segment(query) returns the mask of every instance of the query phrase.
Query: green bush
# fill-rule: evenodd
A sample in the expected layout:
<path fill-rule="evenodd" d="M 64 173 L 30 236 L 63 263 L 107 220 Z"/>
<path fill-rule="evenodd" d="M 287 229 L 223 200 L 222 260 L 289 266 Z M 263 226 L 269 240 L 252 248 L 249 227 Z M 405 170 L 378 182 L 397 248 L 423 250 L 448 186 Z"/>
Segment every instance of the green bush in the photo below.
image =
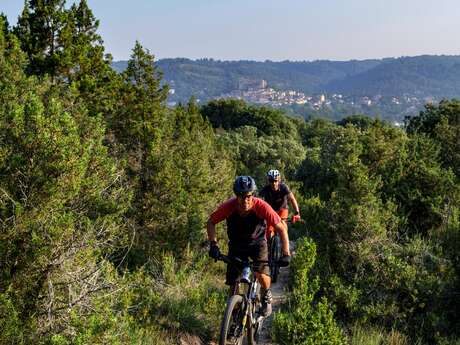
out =
<path fill-rule="evenodd" d="M 335 322 L 332 312 L 325 297 L 316 302 L 315 295 L 318 292 L 319 286 L 318 278 L 310 278 L 310 271 L 314 264 L 316 252 L 315 244 L 310 240 L 304 238 L 297 241 L 296 254 L 292 261 L 291 274 L 292 294 L 289 299 L 287 309 L 275 314 L 274 318 L 272 331 L 274 340 L 280 344 L 291 345 L 301 345 L 326 344 L 330 345 L 345 344 L 345 340 L 339 328 Z"/>

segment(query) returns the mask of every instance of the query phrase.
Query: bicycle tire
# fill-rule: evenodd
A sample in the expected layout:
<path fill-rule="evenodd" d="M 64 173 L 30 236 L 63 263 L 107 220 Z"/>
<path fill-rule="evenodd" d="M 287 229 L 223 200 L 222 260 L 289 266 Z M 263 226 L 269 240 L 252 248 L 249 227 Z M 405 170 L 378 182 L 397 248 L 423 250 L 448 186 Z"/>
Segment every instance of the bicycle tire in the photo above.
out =
<path fill-rule="evenodd" d="M 258 324 L 256 323 L 255 325 L 251 325 L 247 327 L 247 341 L 248 345 L 256 345 L 257 343 Z"/>
<path fill-rule="evenodd" d="M 259 334 L 260 329 L 261 329 L 264 318 L 260 320 L 258 315 L 256 311 L 256 305 L 252 305 L 251 311 L 253 319 L 254 320 L 255 320 L 254 324 L 250 323 L 247 326 L 247 344 L 250 345 L 257 345 Z"/>
<path fill-rule="evenodd" d="M 270 252 L 270 261 L 271 259 L 270 271 L 271 279 L 272 283 L 276 283 L 278 279 L 280 267 L 279 266 L 278 261 L 281 257 L 281 245 L 279 236 L 274 236 L 271 241 Z"/>
<path fill-rule="evenodd" d="M 244 315 L 244 300 L 243 296 L 239 295 L 234 295 L 229 298 L 222 322 L 220 334 L 219 345 L 242 345 L 244 336 L 244 331 L 242 323 Z M 227 338 L 231 337 L 232 335 L 234 339 L 230 340 Z M 236 328 L 232 330 L 232 327 L 235 326 Z M 233 331 L 234 334 L 228 334 Z"/>

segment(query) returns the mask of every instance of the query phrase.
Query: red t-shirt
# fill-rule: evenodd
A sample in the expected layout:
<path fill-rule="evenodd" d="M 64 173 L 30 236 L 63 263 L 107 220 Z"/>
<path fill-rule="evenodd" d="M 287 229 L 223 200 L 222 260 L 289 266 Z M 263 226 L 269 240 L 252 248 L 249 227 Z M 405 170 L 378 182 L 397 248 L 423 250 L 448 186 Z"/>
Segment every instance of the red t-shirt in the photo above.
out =
<path fill-rule="evenodd" d="M 217 224 L 223 220 L 227 220 L 227 232 L 230 242 L 234 244 L 236 243 L 245 244 L 256 242 L 264 238 L 266 226 L 274 226 L 282 221 L 279 216 L 271 207 L 268 203 L 261 199 L 253 197 L 253 205 L 249 212 L 243 216 L 238 213 L 238 200 L 234 197 L 221 204 L 210 216 L 210 219 L 213 224 Z"/>
<path fill-rule="evenodd" d="M 254 211 L 258 217 L 267 221 L 267 225 L 275 226 L 277 224 L 281 221 L 281 219 L 268 203 L 261 199 L 253 196 L 253 206 L 250 211 Z M 213 224 L 216 224 L 229 217 L 233 212 L 237 211 L 237 206 L 238 206 L 236 197 L 232 197 L 220 205 L 218 207 L 210 216 L 210 218 Z"/>

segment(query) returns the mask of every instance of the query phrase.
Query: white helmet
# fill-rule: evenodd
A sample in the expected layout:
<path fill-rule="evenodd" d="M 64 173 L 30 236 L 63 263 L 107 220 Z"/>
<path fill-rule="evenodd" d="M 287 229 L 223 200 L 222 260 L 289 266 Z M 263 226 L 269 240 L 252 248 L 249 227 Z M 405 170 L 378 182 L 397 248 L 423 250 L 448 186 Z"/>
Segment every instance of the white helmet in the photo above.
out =
<path fill-rule="evenodd" d="M 279 180 L 280 178 L 280 173 L 279 171 L 275 169 L 270 169 L 267 174 L 267 178 L 271 181 Z"/>

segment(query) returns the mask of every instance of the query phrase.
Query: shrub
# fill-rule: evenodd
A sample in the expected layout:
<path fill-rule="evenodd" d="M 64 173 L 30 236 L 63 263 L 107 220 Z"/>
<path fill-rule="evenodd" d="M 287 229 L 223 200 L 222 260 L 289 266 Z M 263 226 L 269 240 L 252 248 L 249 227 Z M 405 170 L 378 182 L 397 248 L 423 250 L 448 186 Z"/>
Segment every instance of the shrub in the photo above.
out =
<path fill-rule="evenodd" d="M 344 338 L 333 317 L 333 313 L 329 307 L 326 297 L 322 297 L 319 301 L 315 301 L 315 295 L 319 288 L 319 282 L 317 277 L 312 279 L 310 276 L 310 271 L 313 266 L 315 261 L 316 249 L 315 244 L 310 240 L 306 238 L 302 238 L 297 243 L 296 255 L 292 260 L 291 275 L 292 293 L 288 303 L 289 309 L 276 314 L 275 315 L 272 329 L 274 340 L 281 344 L 298 345 L 311 345 L 315 344 L 332 345 L 345 344 Z"/>

